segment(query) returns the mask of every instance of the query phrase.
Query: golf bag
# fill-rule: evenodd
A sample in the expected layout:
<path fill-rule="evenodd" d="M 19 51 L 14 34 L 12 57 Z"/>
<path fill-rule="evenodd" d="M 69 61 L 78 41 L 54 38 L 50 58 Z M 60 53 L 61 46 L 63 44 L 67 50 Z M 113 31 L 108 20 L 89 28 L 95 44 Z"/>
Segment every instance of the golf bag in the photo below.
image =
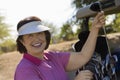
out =
<path fill-rule="evenodd" d="M 94 79 L 92 80 L 120 80 L 118 75 L 120 72 L 120 49 L 117 49 L 112 52 L 112 56 L 109 55 L 108 50 L 107 44 L 104 36 L 98 36 L 95 49 L 94 53 L 92 57 L 88 63 L 78 70 L 76 71 L 76 75 L 80 72 L 78 71 L 85 70 L 91 70 L 89 71 L 93 72 L 94 76 Z M 83 46 L 86 41 L 89 34 L 89 31 L 86 31 L 82 32 L 78 35 L 79 41 L 75 43 L 73 47 L 74 51 L 78 52 L 81 51 L 81 50 Z"/>

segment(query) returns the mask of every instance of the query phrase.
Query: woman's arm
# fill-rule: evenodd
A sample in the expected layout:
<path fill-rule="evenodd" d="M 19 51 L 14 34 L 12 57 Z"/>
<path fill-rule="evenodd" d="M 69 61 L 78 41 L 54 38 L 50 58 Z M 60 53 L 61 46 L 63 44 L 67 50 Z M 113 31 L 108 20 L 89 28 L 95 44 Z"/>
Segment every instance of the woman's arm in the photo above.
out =
<path fill-rule="evenodd" d="M 82 52 L 77 52 L 71 53 L 69 61 L 67 67 L 66 65 L 66 70 L 69 71 L 77 69 L 81 67 L 87 63 L 90 59 L 94 52 L 95 47 L 96 43 L 96 41 L 98 34 L 100 28 L 104 26 L 105 22 L 105 16 L 103 11 L 101 12 L 99 12 L 96 16 L 93 21 L 91 30 L 87 40 L 86 41 L 86 42 L 83 47 L 81 51 Z"/>

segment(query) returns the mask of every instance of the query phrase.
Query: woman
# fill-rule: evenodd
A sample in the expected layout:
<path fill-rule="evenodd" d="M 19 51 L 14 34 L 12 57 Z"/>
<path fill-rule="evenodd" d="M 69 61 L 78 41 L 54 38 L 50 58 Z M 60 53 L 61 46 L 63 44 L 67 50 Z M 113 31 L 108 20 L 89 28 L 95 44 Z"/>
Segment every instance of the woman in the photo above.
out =
<path fill-rule="evenodd" d="M 36 17 L 29 17 L 24 19 L 19 22 L 17 26 L 17 30 L 19 35 L 16 41 L 17 43 L 17 48 L 20 53 L 23 53 L 23 57 L 16 69 L 14 80 L 69 80 L 67 76 L 66 71 L 71 71 L 79 69 L 81 67 L 87 63 L 91 57 L 93 53 L 95 48 L 96 40 L 99 30 L 105 23 L 105 19 L 104 12 L 99 12 L 94 19 L 94 22 L 93 20 L 91 31 L 87 40 L 81 51 L 82 52 L 61 52 L 45 51 L 48 47 L 50 43 L 50 40 L 51 36 L 48 27 L 42 25 L 42 23 L 40 19 Z M 81 72 L 75 77 L 75 79 L 73 80 L 91 80 L 92 78 L 92 74 L 90 71 L 86 70 Z"/>

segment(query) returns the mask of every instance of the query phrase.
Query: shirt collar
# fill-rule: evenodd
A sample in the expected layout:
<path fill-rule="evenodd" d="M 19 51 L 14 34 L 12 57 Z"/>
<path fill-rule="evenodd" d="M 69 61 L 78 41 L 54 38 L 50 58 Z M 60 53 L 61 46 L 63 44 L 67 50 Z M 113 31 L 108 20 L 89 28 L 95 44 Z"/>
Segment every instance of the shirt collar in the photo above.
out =
<path fill-rule="evenodd" d="M 41 61 L 48 60 L 49 60 L 47 56 L 45 54 L 44 56 L 44 60 L 38 58 L 31 55 L 27 53 L 25 53 L 23 57 L 24 58 L 28 60 L 38 66 L 43 62 Z"/>

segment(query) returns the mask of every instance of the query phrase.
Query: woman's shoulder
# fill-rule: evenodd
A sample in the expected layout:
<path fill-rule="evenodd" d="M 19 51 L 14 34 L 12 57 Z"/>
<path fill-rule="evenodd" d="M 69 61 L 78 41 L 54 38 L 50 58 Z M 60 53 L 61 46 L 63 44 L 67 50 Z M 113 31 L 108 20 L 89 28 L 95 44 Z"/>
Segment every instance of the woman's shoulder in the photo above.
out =
<path fill-rule="evenodd" d="M 47 55 L 55 56 L 56 55 L 57 56 L 67 54 L 69 54 L 69 52 L 56 51 L 45 51 L 44 53 Z"/>
<path fill-rule="evenodd" d="M 32 68 L 32 64 L 26 59 L 25 58 L 21 59 L 21 60 L 17 66 L 17 69 L 25 69 Z"/>
<path fill-rule="evenodd" d="M 71 54 L 69 52 L 65 52 L 57 51 L 46 51 L 45 54 L 45 56 L 49 57 L 47 58 L 58 59 L 65 56 L 69 56 Z"/>
<path fill-rule="evenodd" d="M 44 53 L 50 54 L 54 54 L 52 55 L 57 54 L 63 54 L 67 53 L 67 54 L 71 52 L 58 51 L 54 51 L 46 50 L 48 51 L 44 51 Z"/>

